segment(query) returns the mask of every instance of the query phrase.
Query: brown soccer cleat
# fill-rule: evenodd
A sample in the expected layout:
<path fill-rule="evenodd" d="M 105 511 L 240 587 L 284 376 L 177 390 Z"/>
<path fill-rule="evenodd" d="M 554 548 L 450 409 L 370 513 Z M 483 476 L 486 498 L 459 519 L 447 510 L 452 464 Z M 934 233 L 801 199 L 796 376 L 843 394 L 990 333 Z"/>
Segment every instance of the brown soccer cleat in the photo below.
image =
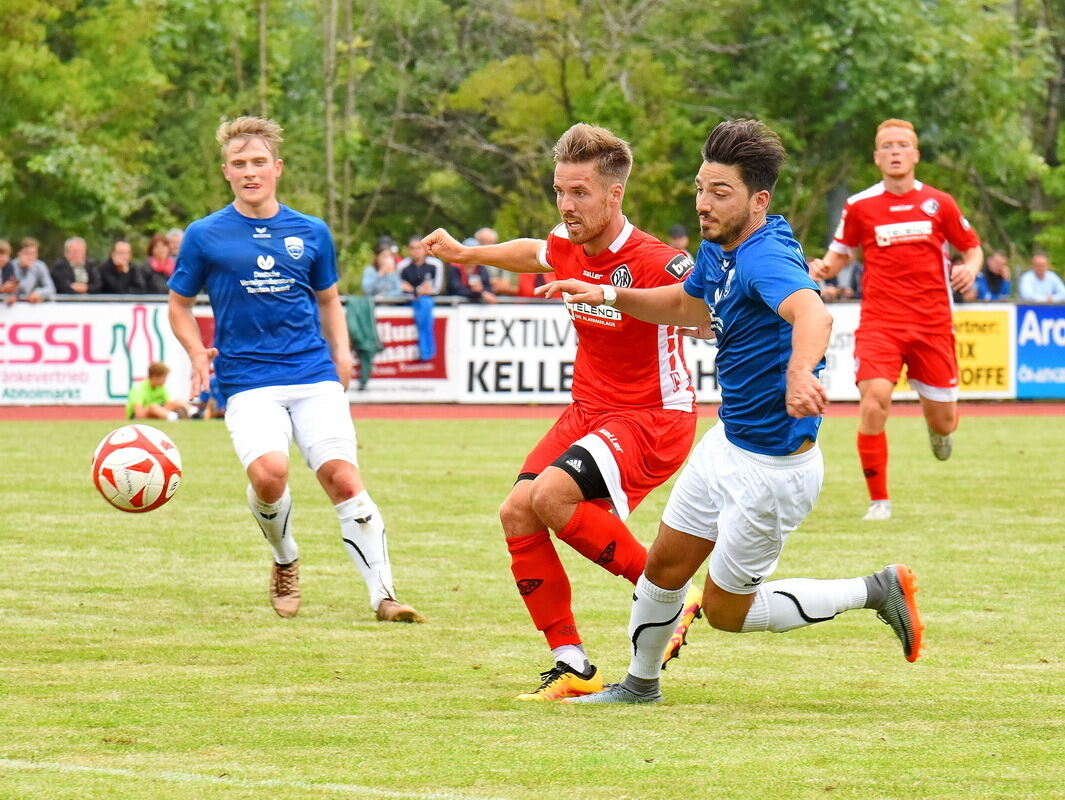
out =
<path fill-rule="evenodd" d="M 376 610 L 376 620 L 381 621 L 415 623 L 425 623 L 425 617 L 412 607 L 390 598 L 386 598 L 380 602 Z"/>
<path fill-rule="evenodd" d="M 270 583 L 270 601 L 273 608 L 278 615 L 285 618 L 294 617 L 298 612 L 300 605 L 300 593 L 299 566 L 297 560 L 286 566 L 273 565 Z"/>

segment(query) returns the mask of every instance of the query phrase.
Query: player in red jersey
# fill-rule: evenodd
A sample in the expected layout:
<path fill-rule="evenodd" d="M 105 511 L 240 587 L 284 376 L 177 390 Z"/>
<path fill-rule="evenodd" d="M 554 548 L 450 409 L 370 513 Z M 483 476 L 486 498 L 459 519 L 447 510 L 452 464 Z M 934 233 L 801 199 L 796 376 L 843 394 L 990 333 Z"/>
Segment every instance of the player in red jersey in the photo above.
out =
<path fill-rule="evenodd" d="M 646 550 L 623 521 L 648 493 L 667 480 L 682 464 L 693 443 L 696 426 L 695 397 L 682 352 L 681 331 L 674 326 L 649 324 L 611 308 L 566 302 L 578 339 L 571 390 L 573 402 L 524 461 L 516 483 L 499 510 L 516 584 L 536 627 L 545 635 L 556 664 L 542 675 L 542 686 L 518 699 L 553 700 L 599 691 L 603 685 L 598 669 L 587 660 L 573 615 L 569 580 L 549 535 L 549 530 L 591 561 L 635 584 L 644 569 Z M 574 277 L 611 287 L 653 287 L 681 282 L 691 267 L 691 258 L 629 224 L 620 207 L 632 161 L 629 145 L 605 129 L 577 123 L 555 145 L 554 190 L 562 222 L 544 239 L 517 239 L 494 245 L 465 247 L 440 228 L 423 240 L 431 253 L 447 262 L 487 264 L 522 273 L 554 272 L 560 279 Z M 701 593 L 693 592 L 686 601 L 665 657 L 675 656 L 698 609 Z"/>
<path fill-rule="evenodd" d="M 952 316 L 952 290 L 962 292 L 971 286 L 984 258 L 979 240 L 951 195 L 917 181 L 914 172 L 919 159 L 918 138 L 911 122 L 889 118 L 878 127 L 873 158 L 884 180 L 849 198 L 834 239 L 823 259 L 814 259 L 810 271 L 815 280 L 831 277 L 853 260 L 860 247 L 864 261 L 860 323 L 855 338 L 856 381 L 860 394 L 860 417 L 857 446 L 871 501 L 865 520 L 889 519 L 892 511 L 887 489 L 888 450 L 885 429 L 894 387 L 905 363 L 909 382 L 919 394 L 933 452 L 940 461 L 950 457 L 952 446 L 951 434 L 957 427 L 958 372 Z M 959 250 L 964 262 L 951 267 L 946 243 Z"/>

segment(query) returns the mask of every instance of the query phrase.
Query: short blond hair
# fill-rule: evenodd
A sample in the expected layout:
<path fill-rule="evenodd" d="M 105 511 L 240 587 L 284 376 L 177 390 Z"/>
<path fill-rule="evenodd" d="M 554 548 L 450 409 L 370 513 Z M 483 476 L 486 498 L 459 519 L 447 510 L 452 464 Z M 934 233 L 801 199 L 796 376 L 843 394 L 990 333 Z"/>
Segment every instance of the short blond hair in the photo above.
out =
<path fill-rule="evenodd" d="M 918 137 L 914 126 L 910 121 L 894 118 L 883 121 L 879 124 L 874 139 L 875 143 L 878 139 L 880 132 L 884 129 L 892 127 L 907 129 L 913 134 L 914 147 L 918 147 Z"/>
<path fill-rule="evenodd" d="M 607 129 L 583 123 L 577 123 L 567 130 L 559 139 L 554 148 L 554 163 L 579 163 L 594 162 L 599 174 L 624 185 L 632 168 L 633 159 L 630 145 Z"/>
<path fill-rule="evenodd" d="M 163 377 L 169 374 L 170 370 L 166 364 L 162 362 L 153 362 L 149 365 L 147 373 L 148 377 Z"/>
<path fill-rule="evenodd" d="M 279 124 L 272 120 L 253 116 L 242 116 L 232 120 L 228 120 L 221 123 L 216 132 L 216 139 L 220 146 L 222 158 L 226 159 L 228 155 L 228 147 L 231 142 L 237 139 L 246 139 L 259 138 L 264 142 L 275 160 L 279 158 L 279 147 L 283 140 L 283 130 Z"/>

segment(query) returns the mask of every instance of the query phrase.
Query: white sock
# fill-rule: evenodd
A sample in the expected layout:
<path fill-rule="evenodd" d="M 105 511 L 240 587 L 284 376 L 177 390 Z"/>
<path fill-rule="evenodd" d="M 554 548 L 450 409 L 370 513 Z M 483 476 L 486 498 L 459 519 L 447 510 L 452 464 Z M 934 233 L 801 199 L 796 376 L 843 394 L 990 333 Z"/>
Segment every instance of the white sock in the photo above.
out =
<path fill-rule="evenodd" d="M 742 632 L 763 631 L 782 632 L 828 620 L 845 611 L 864 607 L 867 597 L 866 582 L 861 578 L 824 580 L 793 578 L 768 582 L 758 589 L 753 603 L 744 621 Z"/>
<path fill-rule="evenodd" d="M 387 598 L 395 599 L 395 592 L 385 537 L 385 527 L 379 510 L 365 490 L 354 497 L 334 506 L 340 522 L 341 536 L 345 548 L 358 569 L 368 589 L 371 608 L 376 610 L 381 601 Z"/>
<path fill-rule="evenodd" d="M 634 677 L 646 679 L 656 679 L 660 676 L 665 650 L 677 624 L 686 594 L 691 585 L 690 581 L 677 590 L 667 590 L 657 586 L 641 574 L 636 585 L 628 630 L 633 649 L 628 672 Z"/>
<path fill-rule="evenodd" d="M 590 664 L 582 645 L 576 644 L 569 644 L 551 649 L 556 662 L 564 662 L 577 672 L 584 674 L 590 669 Z"/>
<path fill-rule="evenodd" d="M 267 503 L 259 498 L 250 483 L 247 488 L 247 497 L 249 508 L 273 551 L 275 562 L 284 566 L 298 560 L 298 547 L 291 533 L 291 514 L 292 502 L 288 487 L 286 487 L 282 496 L 273 503 Z"/>

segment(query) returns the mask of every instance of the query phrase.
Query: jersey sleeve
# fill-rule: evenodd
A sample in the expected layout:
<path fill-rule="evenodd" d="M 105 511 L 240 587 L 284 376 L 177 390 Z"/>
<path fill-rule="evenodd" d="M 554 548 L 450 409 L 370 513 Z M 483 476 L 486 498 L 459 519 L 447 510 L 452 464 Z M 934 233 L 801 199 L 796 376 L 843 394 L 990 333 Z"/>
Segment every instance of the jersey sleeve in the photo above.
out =
<path fill-rule="evenodd" d="M 804 265 L 800 265 L 798 261 L 783 253 L 768 252 L 748 261 L 748 263 L 757 265 L 754 269 L 743 269 L 738 277 L 743 288 L 752 298 L 759 298 L 771 309 L 776 312 L 780 304 L 793 293 L 801 289 L 808 289 L 819 291 L 817 284 L 809 275 Z"/>
<path fill-rule="evenodd" d="M 309 275 L 309 282 L 313 290 L 322 291 L 336 284 L 338 279 L 336 264 L 336 253 L 331 233 L 327 225 L 322 221 L 316 219 L 315 233 L 318 240 L 317 256 L 311 267 Z"/>
<path fill-rule="evenodd" d="M 948 242 L 958 250 L 963 251 L 980 246 L 981 241 L 961 211 L 957 203 L 951 195 L 943 193 L 943 233 Z"/>
<path fill-rule="evenodd" d="M 849 201 L 843 208 L 840 220 L 829 248 L 832 251 L 851 256 L 861 245 L 861 231 L 859 215 L 855 214 Z"/>
<path fill-rule="evenodd" d="M 707 272 L 712 263 L 712 259 L 708 251 L 708 243 L 703 242 L 697 252 L 693 268 L 689 270 L 683 284 L 684 291 L 693 297 L 701 299 L 705 297 Z"/>
<path fill-rule="evenodd" d="M 665 244 L 656 243 L 650 246 L 644 258 L 645 267 L 644 272 L 647 287 L 656 287 L 683 283 L 688 275 L 692 271 L 694 263 L 691 257 Z"/>
<path fill-rule="evenodd" d="M 194 223 L 186 230 L 173 273 L 167 282 L 167 286 L 176 293 L 185 297 L 195 297 L 205 285 L 209 265 L 204 255 L 202 244 L 202 224 Z"/>

